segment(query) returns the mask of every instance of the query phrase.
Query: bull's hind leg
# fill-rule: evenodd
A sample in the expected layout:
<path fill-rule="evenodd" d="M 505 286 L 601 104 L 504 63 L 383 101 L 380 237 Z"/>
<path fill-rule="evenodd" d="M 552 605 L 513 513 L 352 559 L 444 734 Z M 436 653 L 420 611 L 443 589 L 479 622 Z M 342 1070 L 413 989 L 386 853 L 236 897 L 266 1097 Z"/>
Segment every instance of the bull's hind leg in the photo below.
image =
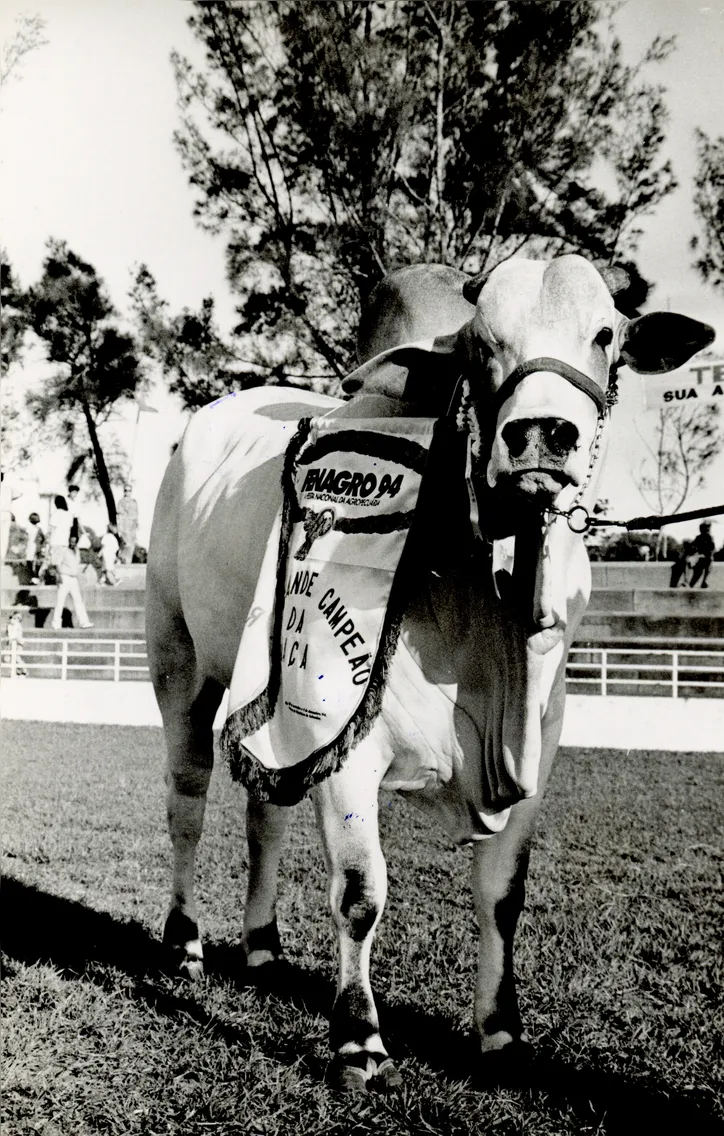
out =
<path fill-rule="evenodd" d="M 330 1023 L 330 1043 L 333 1056 L 332 1081 L 346 1091 L 362 1091 L 371 1077 L 386 1086 L 398 1084 L 400 1079 L 380 1037 L 378 1016 L 369 979 L 370 954 L 375 931 L 386 900 L 387 874 L 378 831 L 378 780 L 374 772 L 377 762 L 374 754 L 363 755 L 366 747 L 364 742 L 349 757 L 343 769 L 316 788 L 313 795 L 319 828 L 322 834 L 330 882 L 330 904 L 337 932 L 339 955 L 338 985 Z"/>
<path fill-rule="evenodd" d="M 168 826 L 173 848 L 173 874 L 171 906 L 164 929 L 164 945 L 172 952 L 182 973 L 196 979 L 203 974 L 202 950 L 194 889 L 194 874 L 196 850 L 201 836 L 207 795 L 213 764 L 213 721 L 223 694 L 221 685 L 199 673 L 192 641 L 181 617 L 166 615 L 162 604 L 151 597 L 147 600 L 149 640 L 152 644 L 152 677 L 163 721 L 167 752 L 166 778 Z"/>

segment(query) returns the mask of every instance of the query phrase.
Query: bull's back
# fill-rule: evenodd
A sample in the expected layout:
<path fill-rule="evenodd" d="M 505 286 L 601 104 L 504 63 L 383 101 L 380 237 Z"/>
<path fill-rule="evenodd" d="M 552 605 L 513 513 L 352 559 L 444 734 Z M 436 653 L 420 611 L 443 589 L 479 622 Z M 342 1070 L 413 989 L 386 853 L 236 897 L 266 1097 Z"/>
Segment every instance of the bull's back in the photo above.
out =
<path fill-rule="evenodd" d="M 223 398 L 199 411 L 190 422 L 179 447 L 170 462 L 158 496 L 150 542 L 147 581 L 147 627 L 150 656 L 163 647 L 157 642 L 174 622 L 182 621 L 191 636 L 200 672 L 228 685 L 271 528 L 281 504 L 281 474 L 284 454 L 300 418 L 322 413 L 340 404 L 336 400 L 304 391 L 295 392 L 282 388 L 259 388 Z"/>

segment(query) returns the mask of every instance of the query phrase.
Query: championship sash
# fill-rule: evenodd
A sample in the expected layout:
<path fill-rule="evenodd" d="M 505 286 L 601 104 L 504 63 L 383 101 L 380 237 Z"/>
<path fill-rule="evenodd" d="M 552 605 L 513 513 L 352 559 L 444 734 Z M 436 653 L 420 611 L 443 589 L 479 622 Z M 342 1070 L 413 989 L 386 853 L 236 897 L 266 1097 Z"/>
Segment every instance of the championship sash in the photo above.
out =
<path fill-rule="evenodd" d="M 395 576 L 413 519 L 436 419 L 415 418 L 353 419 L 321 417 L 302 421 L 286 455 L 283 477 L 284 504 L 268 544 L 254 600 L 243 632 L 230 687 L 229 710 L 221 741 L 233 775 L 258 797 L 282 804 L 296 803 L 311 786 L 341 766 L 351 744 L 368 733 L 380 706 L 389 659 L 396 643 L 402 612 Z"/>

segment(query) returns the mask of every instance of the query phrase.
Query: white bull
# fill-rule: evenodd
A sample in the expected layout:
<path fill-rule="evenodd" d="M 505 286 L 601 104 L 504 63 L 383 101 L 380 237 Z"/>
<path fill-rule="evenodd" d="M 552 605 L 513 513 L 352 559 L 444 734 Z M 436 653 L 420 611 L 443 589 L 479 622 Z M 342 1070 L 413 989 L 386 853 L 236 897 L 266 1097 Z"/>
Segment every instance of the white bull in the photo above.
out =
<path fill-rule="evenodd" d="M 371 299 L 359 337 L 364 364 L 348 383 L 361 391 L 348 403 L 309 393 L 265 388 L 223 399 L 195 414 L 169 467 L 158 498 L 150 547 L 147 580 L 147 649 L 167 742 L 168 819 L 174 854 L 173 895 L 164 938 L 188 973 L 199 974 L 203 965 L 194 888 L 194 863 L 212 766 L 212 722 L 233 669 L 268 536 L 280 505 L 282 455 L 298 418 L 336 409 L 341 416 L 445 415 L 460 375 L 466 381 L 455 419 L 431 450 L 419 513 L 409 537 L 407 604 L 378 716 L 339 769 L 311 790 L 329 871 L 331 907 L 339 943 L 338 989 L 331 1020 L 332 1063 L 339 1083 L 351 1088 L 398 1078 L 381 1039 L 369 977 L 370 947 L 386 898 L 386 869 L 377 830 L 378 788 L 400 790 L 436 816 L 455 841 L 472 844 L 472 887 L 480 934 L 475 1020 L 484 1053 L 524 1039 L 514 988 L 512 942 L 523 901 L 529 839 L 561 733 L 566 655 L 589 598 L 590 572 L 583 543 L 559 513 L 592 498 L 608 415 L 604 395 L 618 360 L 645 374 L 671 370 L 712 340 L 711 328 L 684 317 L 662 312 L 629 320 L 617 312 L 605 278 L 580 256 L 564 256 L 549 262 L 514 259 L 496 268 L 482 284 L 441 266 L 415 266 L 384 280 Z M 275 915 L 278 865 L 289 809 L 250 798 L 246 814 L 250 869 L 242 936 L 248 965 L 256 968 L 281 954 Z M 468 427 L 475 437 L 471 475 L 480 514 L 477 535 L 467 490 L 465 438 Z M 516 537 L 512 574 L 493 573 L 510 551 L 510 536 Z"/>

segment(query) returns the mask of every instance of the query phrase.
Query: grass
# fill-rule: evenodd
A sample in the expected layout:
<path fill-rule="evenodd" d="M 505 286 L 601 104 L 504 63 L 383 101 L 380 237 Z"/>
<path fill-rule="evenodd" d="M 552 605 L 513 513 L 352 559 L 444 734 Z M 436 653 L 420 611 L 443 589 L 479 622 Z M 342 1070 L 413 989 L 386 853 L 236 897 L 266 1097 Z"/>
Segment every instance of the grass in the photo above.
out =
<path fill-rule="evenodd" d="M 342 1100 L 325 1086 L 328 1020 L 335 979 L 334 946 L 325 895 L 326 878 L 309 802 L 300 805 L 288 842 L 279 914 L 287 960 L 263 985 L 244 982 L 239 941 L 246 876 L 242 794 L 219 764 L 212 783 L 198 874 L 208 978 L 194 987 L 165 973 L 158 938 L 167 906 L 170 864 L 161 779 L 163 736 L 153 729 L 4 723 L 5 944 L 3 1136 L 80 1136 L 85 1133 L 223 1135 L 483 1133 L 559 1136 L 569 1133 L 632 1133 L 681 1127 L 698 1134 L 724 1131 L 721 1089 L 722 1019 L 720 845 L 722 762 L 713 755 L 563 751 L 559 756 L 533 851 L 528 897 L 517 940 L 516 958 L 523 1015 L 537 1050 L 529 1067 L 484 1069 L 470 1032 L 475 963 L 475 929 L 468 883 L 469 852 L 451 849 L 445 835 L 395 797 L 383 799 L 382 828 L 390 876 L 388 904 L 373 954 L 373 977 L 385 1034 L 406 1079 L 401 1092 Z"/>

